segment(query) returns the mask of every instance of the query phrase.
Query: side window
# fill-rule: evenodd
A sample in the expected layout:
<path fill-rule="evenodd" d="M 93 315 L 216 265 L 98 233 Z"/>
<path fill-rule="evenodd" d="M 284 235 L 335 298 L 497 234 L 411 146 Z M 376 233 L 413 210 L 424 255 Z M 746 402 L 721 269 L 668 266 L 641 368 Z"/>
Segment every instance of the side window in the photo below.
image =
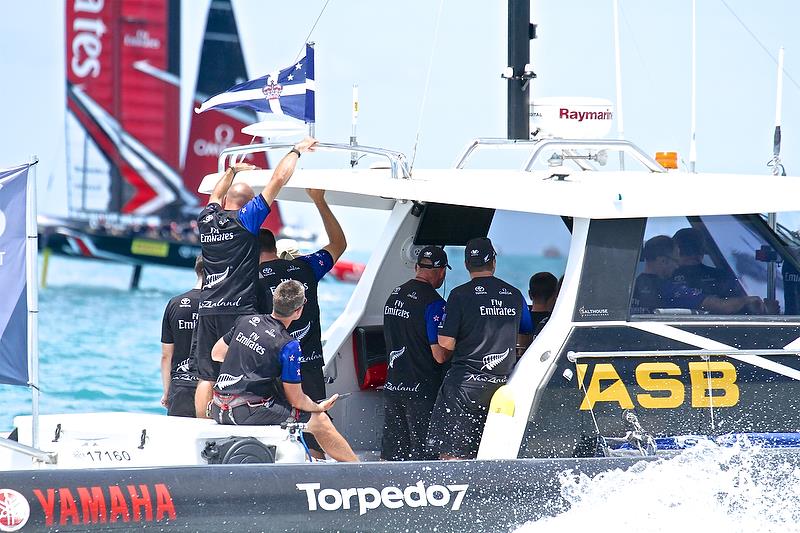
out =
<path fill-rule="evenodd" d="M 786 242 L 770 229 L 760 215 L 719 215 L 715 216 L 655 218 L 648 219 L 636 274 L 631 303 L 631 315 L 696 315 L 703 314 L 736 316 L 798 314 L 800 306 L 797 261 Z"/>

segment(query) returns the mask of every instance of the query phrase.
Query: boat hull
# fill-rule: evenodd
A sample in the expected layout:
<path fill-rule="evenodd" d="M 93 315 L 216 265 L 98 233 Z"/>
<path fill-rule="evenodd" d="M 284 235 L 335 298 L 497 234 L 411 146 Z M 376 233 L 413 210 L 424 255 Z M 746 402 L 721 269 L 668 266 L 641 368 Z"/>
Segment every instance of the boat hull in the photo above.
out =
<path fill-rule="evenodd" d="M 35 530 L 108 530 L 157 525 L 160 530 L 235 531 L 330 531 L 423 530 L 456 531 L 506 530 L 527 521 L 564 512 L 569 506 L 560 494 L 559 473 L 572 470 L 591 476 L 616 468 L 626 469 L 643 459 L 614 458 L 610 459 L 547 459 L 390 463 L 273 465 L 222 465 L 129 469 L 97 469 L 3 472 L 0 490 L 14 490 L 26 499 L 31 510 L 26 527 Z"/>

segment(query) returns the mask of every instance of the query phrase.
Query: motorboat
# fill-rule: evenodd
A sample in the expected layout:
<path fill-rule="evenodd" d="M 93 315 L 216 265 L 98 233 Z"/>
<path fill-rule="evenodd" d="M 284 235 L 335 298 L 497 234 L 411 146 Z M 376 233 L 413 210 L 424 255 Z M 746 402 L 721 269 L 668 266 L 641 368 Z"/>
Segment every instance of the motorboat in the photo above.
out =
<path fill-rule="evenodd" d="M 298 169 L 278 199 L 306 202 L 305 188 L 326 189 L 329 204 L 387 211 L 386 224 L 346 308 L 323 336 L 328 393 L 351 393 L 332 409 L 336 425 L 364 461 L 357 465 L 307 461 L 290 427 L 218 426 L 208 420 L 181 420 L 146 414 L 45 415 L 39 421 L 40 450 L 31 450 L 31 417 L 16 417 L 13 449 L 0 449 L 0 495 L 27 513 L 27 522 L 32 529 L 86 530 L 149 524 L 163 529 L 272 530 L 371 530 L 376 523 L 407 528 L 458 530 L 502 529 L 566 509 L 557 474 L 569 470 L 589 475 L 673 455 L 705 438 L 723 444 L 747 438 L 764 447 L 764 465 L 800 465 L 797 447 L 800 418 L 795 391 L 800 383 L 800 264 L 794 235 L 771 223 L 767 214 L 796 211 L 800 188 L 797 177 L 670 172 L 631 142 L 618 140 L 544 138 L 528 140 L 476 139 L 468 144 L 451 169 L 410 169 L 403 153 L 375 147 L 320 143 L 317 150 L 349 154 L 354 150 L 386 161 L 376 168 Z M 570 237 L 562 286 L 550 319 L 519 360 L 507 383 L 494 394 L 476 460 L 392 463 L 376 461 L 383 427 L 383 386 L 387 364 L 382 327 L 383 305 L 394 287 L 413 276 L 416 255 L 424 245 L 463 246 L 469 238 L 488 235 L 497 210 L 531 215 L 531 225 L 517 228 L 535 240 L 537 219 L 556 221 Z M 642 248 L 653 237 L 673 234 L 687 227 L 704 237 L 703 264 L 728 277 L 733 297 L 764 304 L 743 306 L 726 314 L 669 300 L 645 309 L 635 303 L 637 280 L 648 271 Z M 290 143 L 266 143 L 225 149 L 219 158 L 219 171 L 244 153 L 289 149 Z M 240 171 L 235 177 L 259 191 L 269 180 L 272 170 Z M 509 162 L 506 168 L 471 168 L 474 156 L 487 150 Z M 622 152 L 627 159 L 626 170 L 598 170 L 609 152 Z M 199 192 L 210 193 L 220 174 L 206 175 Z"/>

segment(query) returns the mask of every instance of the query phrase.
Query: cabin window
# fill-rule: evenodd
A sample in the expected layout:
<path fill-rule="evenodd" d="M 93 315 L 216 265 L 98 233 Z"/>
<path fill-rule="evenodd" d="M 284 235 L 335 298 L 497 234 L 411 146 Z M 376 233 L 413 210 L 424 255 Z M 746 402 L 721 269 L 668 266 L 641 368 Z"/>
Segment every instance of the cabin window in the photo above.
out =
<path fill-rule="evenodd" d="M 762 215 L 716 215 L 708 216 L 651 218 L 647 221 L 633 288 L 630 310 L 632 315 L 722 315 L 735 316 L 758 315 L 800 315 L 800 278 L 797 258 L 800 247 L 788 240 L 790 233 L 773 232 Z"/>
<path fill-rule="evenodd" d="M 496 276 L 518 288 L 530 304 L 528 291 L 530 277 L 537 272 L 549 272 L 557 278 L 561 277 L 565 270 L 571 235 L 567 225 L 572 222 L 557 216 L 496 210 L 490 224 L 484 228 L 482 233 L 475 234 L 468 237 L 488 236 L 492 241 L 497 253 L 497 265 Z M 449 294 L 450 289 L 468 281 L 469 275 L 464 266 L 464 246 L 446 246 L 449 262 L 453 269 L 446 274 L 445 297 Z"/>

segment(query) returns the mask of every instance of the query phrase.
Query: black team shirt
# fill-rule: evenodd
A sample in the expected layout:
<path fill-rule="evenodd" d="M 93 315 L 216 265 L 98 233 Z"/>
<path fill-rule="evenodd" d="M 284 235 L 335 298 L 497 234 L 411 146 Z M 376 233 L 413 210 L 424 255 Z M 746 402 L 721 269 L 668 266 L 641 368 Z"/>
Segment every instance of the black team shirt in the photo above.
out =
<path fill-rule="evenodd" d="M 413 279 L 394 289 L 384 306 L 384 334 L 386 343 L 388 367 L 384 391 L 391 393 L 404 393 L 427 399 L 435 400 L 443 375 L 442 366 L 435 361 L 430 346 L 438 342 L 438 328 L 444 314 L 445 302 L 429 283 Z"/>
<path fill-rule="evenodd" d="M 333 266 L 333 258 L 327 250 L 323 249 L 314 253 L 298 257 L 292 260 L 278 259 L 261 263 L 258 267 L 258 310 L 269 315 L 272 311 L 274 289 L 282 282 L 288 280 L 295 280 L 303 284 L 307 301 L 300 318 L 290 324 L 288 331 L 300 344 L 303 354 L 301 363 L 321 366 L 323 362 L 321 335 L 320 312 L 318 300 L 318 282 Z"/>
<path fill-rule="evenodd" d="M 171 366 L 171 382 L 175 385 L 196 386 L 197 378 L 194 374 L 194 360 L 190 353 L 192 336 L 196 323 L 201 289 L 193 289 L 171 299 L 166 306 L 162 321 L 161 343 L 174 345 Z"/>
<path fill-rule="evenodd" d="M 456 346 L 451 361 L 452 365 L 446 377 L 464 382 L 487 383 L 504 383 L 511 372 L 516 360 L 516 333 L 532 334 L 532 323 L 530 313 L 520 290 L 493 276 L 476 278 L 452 290 L 447 301 L 445 317 L 438 334 L 456 339 Z"/>
<path fill-rule="evenodd" d="M 199 311 L 199 315 L 244 314 L 256 312 L 256 281 L 259 251 L 257 236 L 261 225 L 270 211 L 260 193 L 239 210 L 225 210 L 217 203 L 211 203 L 203 209 L 198 217 L 198 222 L 206 282 L 202 289 Z"/>
<path fill-rule="evenodd" d="M 255 395 L 263 398 L 276 397 L 286 401 L 282 383 L 301 383 L 300 358 L 301 354 L 299 344 L 286 330 L 282 323 L 268 315 L 246 315 L 236 319 L 234 327 L 222 338 L 229 348 L 225 359 L 221 366 L 220 373 L 214 388 L 218 393 L 238 395 L 246 393 Z"/>

